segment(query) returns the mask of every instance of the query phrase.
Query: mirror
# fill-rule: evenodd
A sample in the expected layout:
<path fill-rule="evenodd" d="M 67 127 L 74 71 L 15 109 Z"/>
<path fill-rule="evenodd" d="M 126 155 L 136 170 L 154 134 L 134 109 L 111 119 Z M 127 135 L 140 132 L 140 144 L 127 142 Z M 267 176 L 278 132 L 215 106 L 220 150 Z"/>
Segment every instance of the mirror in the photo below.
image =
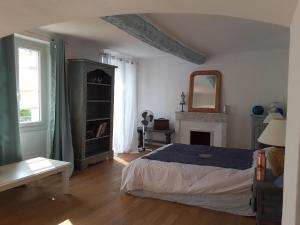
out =
<path fill-rule="evenodd" d="M 213 112 L 215 113 L 220 112 L 220 100 L 221 78 L 221 72 L 213 70 L 207 71 L 196 71 L 191 74 L 190 79 L 189 103 L 189 112 Z"/>

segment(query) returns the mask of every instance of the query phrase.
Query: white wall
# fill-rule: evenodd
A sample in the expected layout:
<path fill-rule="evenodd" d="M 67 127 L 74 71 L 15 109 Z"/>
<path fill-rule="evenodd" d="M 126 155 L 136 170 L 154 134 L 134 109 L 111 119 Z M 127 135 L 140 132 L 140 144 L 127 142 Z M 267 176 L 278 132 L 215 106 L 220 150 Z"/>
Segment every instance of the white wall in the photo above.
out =
<path fill-rule="evenodd" d="M 277 101 L 286 103 L 287 91 L 288 55 L 288 50 L 276 50 L 265 52 L 252 52 L 220 56 L 213 58 L 203 65 L 198 66 L 175 57 L 161 58 L 141 60 L 139 64 L 138 79 L 138 109 L 140 114 L 141 110 L 148 109 L 152 110 L 156 117 L 162 117 L 169 118 L 174 125 L 175 116 L 174 112 L 180 110 L 179 99 L 182 90 L 188 95 L 189 82 L 189 78 L 192 71 L 199 70 L 217 69 L 222 73 L 222 104 L 229 105 L 230 120 L 228 138 L 228 146 L 233 147 L 246 148 L 250 148 L 251 128 L 251 123 L 250 116 L 252 106 L 257 104 L 266 105 L 272 102 Z"/>
<path fill-rule="evenodd" d="M 45 127 L 41 129 L 26 131 L 25 131 L 21 129 L 20 136 L 20 142 L 22 158 L 27 159 L 37 157 L 46 157 L 48 156 L 47 151 L 47 131 Z"/>
<path fill-rule="evenodd" d="M 256 104 L 267 105 L 274 101 L 278 101 L 286 103 L 287 95 L 288 52 L 288 50 L 276 50 L 264 52 L 252 52 L 219 56 L 211 59 L 208 62 L 201 66 L 190 63 L 171 55 L 165 58 L 145 59 L 139 61 L 138 72 L 138 110 L 140 115 L 141 110 L 148 109 L 152 110 L 155 114 L 155 118 L 162 117 L 169 118 L 174 126 L 175 114 L 174 112 L 180 110 L 179 102 L 181 91 L 188 93 L 190 75 L 193 71 L 198 70 L 215 69 L 220 70 L 223 76 L 222 85 L 222 104 L 229 105 L 230 119 L 228 139 L 228 145 L 232 147 L 249 148 L 251 135 L 251 124 L 250 115 L 252 106 Z M 99 62 L 99 50 L 103 47 L 96 43 L 78 39 L 70 38 L 66 38 L 66 58 L 85 58 Z"/>
<path fill-rule="evenodd" d="M 66 59 L 78 58 L 87 59 L 99 62 L 99 55 L 100 51 L 103 47 L 98 43 L 93 42 L 75 38 L 72 38 L 68 37 L 70 38 L 65 38 L 66 43 L 65 48 L 65 55 Z"/>
<path fill-rule="evenodd" d="M 282 225 L 300 225 L 300 216 L 299 212 L 300 208 L 300 173 L 299 169 L 300 161 L 300 108 L 299 100 L 300 94 L 300 65 L 299 61 L 300 57 L 300 7 L 298 3 L 291 26 L 290 41 L 289 69 L 288 88 L 288 100 L 287 123 L 285 158 L 284 191 L 283 212 Z"/>

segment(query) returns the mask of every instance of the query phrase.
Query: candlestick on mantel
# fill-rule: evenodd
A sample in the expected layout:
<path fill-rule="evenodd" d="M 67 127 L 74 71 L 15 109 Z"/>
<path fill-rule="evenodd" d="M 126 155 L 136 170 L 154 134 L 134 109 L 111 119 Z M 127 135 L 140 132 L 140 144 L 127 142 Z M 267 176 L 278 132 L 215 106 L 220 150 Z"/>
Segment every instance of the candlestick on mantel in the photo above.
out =
<path fill-rule="evenodd" d="M 183 107 L 186 103 L 185 100 L 185 96 L 184 92 L 182 92 L 180 98 L 180 102 L 181 108 L 182 106 L 181 112 L 184 112 Z"/>

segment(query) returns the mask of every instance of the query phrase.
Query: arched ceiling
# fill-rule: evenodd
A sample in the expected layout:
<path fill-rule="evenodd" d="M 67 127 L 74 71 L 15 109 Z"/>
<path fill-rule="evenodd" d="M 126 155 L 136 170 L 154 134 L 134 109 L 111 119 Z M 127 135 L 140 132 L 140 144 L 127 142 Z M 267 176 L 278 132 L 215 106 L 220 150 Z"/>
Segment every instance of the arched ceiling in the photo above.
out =
<path fill-rule="evenodd" d="M 226 54 L 256 51 L 273 50 L 282 49 L 287 50 L 289 47 L 289 28 L 283 26 L 226 16 L 217 16 L 198 14 L 169 14 L 141 14 L 141 16 L 160 30 L 181 43 L 197 52 L 203 53 L 209 58 L 219 55 Z M 54 24 L 42 27 L 33 31 L 34 33 L 45 32 L 49 35 L 54 34 L 71 38 L 77 38 L 98 43 L 99 46 L 138 58 L 147 58 L 163 56 L 167 54 L 143 42 L 111 24 L 99 18 L 89 18 L 91 19 Z"/>
<path fill-rule="evenodd" d="M 0 3 L 0 36 L 4 36 L 11 33 L 30 29 L 44 25 L 62 22 L 102 16 L 133 13 L 195 13 L 230 16 L 276 24 L 278 25 L 289 26 L 297 0 L 213 0 L 120 0 L 46 0 L 2 0 Z"/>

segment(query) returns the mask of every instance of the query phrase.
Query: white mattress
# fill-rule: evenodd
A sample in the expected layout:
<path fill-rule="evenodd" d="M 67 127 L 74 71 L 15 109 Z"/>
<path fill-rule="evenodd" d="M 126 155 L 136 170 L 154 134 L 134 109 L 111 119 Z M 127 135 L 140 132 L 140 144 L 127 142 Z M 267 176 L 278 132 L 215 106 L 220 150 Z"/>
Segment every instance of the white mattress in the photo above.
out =
<path fill-rule="evenodd" d="M 148 195 L 144 197 L 154 197 L 177 202 L 228 212 L 241 215 L 251 215 L 253 214 L 250 208 L 249 203 L 251 195 L 251 187 L 253 180 L 254 168 L 250 168 L 245 170 L 241 170 L 226 168 L 222 168 L 210 166 L 203 166 L 186 164 L 171 162 L 164 162 L 139 158 L 133 161 L 123 169 L 122 174 L 121 192 L 130 193 L 138 195 Z M 159 151 L 170 145 L 168 145 L 155 151 Z"/>

